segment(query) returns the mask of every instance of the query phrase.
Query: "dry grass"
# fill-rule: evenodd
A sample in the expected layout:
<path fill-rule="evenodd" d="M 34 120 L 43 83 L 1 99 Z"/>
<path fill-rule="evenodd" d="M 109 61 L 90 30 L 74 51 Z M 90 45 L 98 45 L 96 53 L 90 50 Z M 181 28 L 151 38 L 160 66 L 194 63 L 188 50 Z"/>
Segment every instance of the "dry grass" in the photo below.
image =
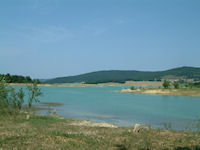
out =
<path fill-rule="evenodd" d="M 132 128 L 124 128 L 118 127 L 118 128 L 91 126 L 81 126 L 81 123 L 79 127 L 76 123 L 81 122 L 76 120 L 70 119 L 60 119 L 55 117 L 49 116 L 44 116 L 32 114 L 29 120 L 26 119 L 26 114 L 19 114 L 15 116 L 0 116 L 0 148 L 3 149 L 53 149 L 87 150 L 118 150 L 157 149 L 198 149 L 197 145 L 200 145 L 200 134 L 197 132 L 183 132 L 163 130 L 159 130 L 151 129 L 142 131 L 139 133 L 134 133 Z M 72 125 L 75 123 L 76 125 Z"/>

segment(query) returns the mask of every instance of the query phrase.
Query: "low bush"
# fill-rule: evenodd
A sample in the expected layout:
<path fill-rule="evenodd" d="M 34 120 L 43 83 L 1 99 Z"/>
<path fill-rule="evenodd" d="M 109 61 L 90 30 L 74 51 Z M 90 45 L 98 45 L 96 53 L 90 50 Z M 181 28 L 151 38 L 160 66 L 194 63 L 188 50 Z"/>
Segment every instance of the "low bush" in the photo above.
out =
<path fill-rule="evenodd" d="M 130 87 L 131 90 L 135 90 L 135 87 L 133 86 Z"/>

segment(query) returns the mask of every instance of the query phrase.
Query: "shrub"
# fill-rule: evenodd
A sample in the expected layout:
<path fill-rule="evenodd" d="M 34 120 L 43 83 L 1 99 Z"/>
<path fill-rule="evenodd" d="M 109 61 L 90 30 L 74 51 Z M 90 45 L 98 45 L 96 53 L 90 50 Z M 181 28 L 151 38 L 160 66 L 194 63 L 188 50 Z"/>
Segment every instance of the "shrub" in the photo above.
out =
<path fill-rule="evenodd" d="M 131 90 L 135 90 L 135 87 L 133 86 L 130 87 Z"/>
<path fill-rule="evenodd" d="M 5 80 L 6 79 L 1 79 L 0 82 L 0 110 L 1 112 L 5 112 L 8 111 L 13 110 L 17 111 L 22 109 L 23 103 L 24 103 L 25 93 L 21 87 L 19 90 L 15 90 L 14 88 L 8 86 Z M 38 88 L 36 83 L 32 83 L 34 84 L 30 86 L 27 86 L 28 92 L 28 102 L 29 108 L 31 107 L 33 102 L 39 102 L 39 101 L 38 97 L 42 95 L 42 93 L 40 89 Z"/>
<path fill-rule="evenodd" d="M 166 80 L 164 80 L 163 87 L 166 88 L 164 89 L 169 88 L 170 84 L 170 82 Z"/>
<path fill-rule="evenodd" d="M 179 85 L 180 86 L 178 82 L 176 80 L 173 84 L 173 85 L 175 89 L 179 89 Z"/>
<path fill-rule="evenodd" d="M 27 86 L 28 92 L 28 107 L 31 108 L 33 102 L 37 102 L 35 103 L 40 102 L 38 98 L 38 97 L 42 95 L 41 89 L 39 89 L 36 82 L 34 82 L 33 85 L 29 86 Z"/>
<path fill-rule="evenodd" d="M 10 90 L 6 87 L 6 83 L 4 79 L 3 78 L 0 82 L 0 107 L 1 109 L 8 106 L 9 104 L 8 105 L 9 101 L 8 97 L 9 93 L 8 95 L 9 91 Z"/>

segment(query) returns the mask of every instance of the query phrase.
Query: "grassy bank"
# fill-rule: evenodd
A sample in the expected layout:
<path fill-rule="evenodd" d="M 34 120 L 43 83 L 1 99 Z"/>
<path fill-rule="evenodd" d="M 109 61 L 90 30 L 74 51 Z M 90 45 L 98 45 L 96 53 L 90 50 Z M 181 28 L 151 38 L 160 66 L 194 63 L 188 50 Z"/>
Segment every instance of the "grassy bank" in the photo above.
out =
<path fill-rule="evenodd" d="M 8 115 L 0 115 L 0 148 L 5 149 L 55 149 L 86 150 L 128 150 L 141 149 L 139 150 L 156 149 L 160 150 L 163 149 L 200 149 L 199 144 L 200 146 L 200 133 L 198 132 L 174 131 L 154 129 L 143 130 L 139 132 L 134 132 L 132 127 L 127 128 L 107 126 L 107 127 L 98 126 L 98 124 L 91 126 L 92 122 L 82 123 L 85 121 L 81 121 L 70 119 L 61 119 L 57 117 L 49 116 L 43 116 L 34 114 L 18 113 L 12 116 Z"/>
<path fill-rule="evenodd" d="M 199 98 L 200 94 L 200 88 L 190 88 L 192 89 L 188 88 L 174 89 L 166 89 L 150 88 L 141 88 L 139 89 L 123 89 L 119 92 L 135 93 L 150 94 L 166 95 L 177 96 L 198 96 Z"/>

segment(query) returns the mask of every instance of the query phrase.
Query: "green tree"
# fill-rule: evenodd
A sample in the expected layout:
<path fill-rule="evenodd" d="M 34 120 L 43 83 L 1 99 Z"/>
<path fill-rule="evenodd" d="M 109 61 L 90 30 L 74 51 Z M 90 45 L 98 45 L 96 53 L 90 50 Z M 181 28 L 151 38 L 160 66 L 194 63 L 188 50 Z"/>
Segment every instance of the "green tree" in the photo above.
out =
<path fill-rule="evenodd" d="M 133 86 L 130 87 L 131 90 L 135 90 L 135 87 Z"/>
<path fill-rule="evenodd" d="M 16 94 L 17 100 L 16 105 L 19 110 L 21 110 L 22 106 L 24 102 L 24 98 L 25 94 L 22 88 L 20 88 L 18 92 Z"/>
<path fill-rule="evenodd" d="M 40 102 L 38 97 L 42 95 L 41 89 L 39 89 L 36 82 L 34 82 L 31 86 L 29 85 L 27 86 L 28 92 L 28 107 L 31 108 L 32 107 L 32 103 L 34 102 L 38 103 L 36 102 Z"/>
<path fill-rule="evenodd" d="M 24 93 L 22 89 L 19 89 L 18 91 L 11 87 L 8 87 L 5 80 L 1 80 L 0 83 L 0 108 L 2 113 L 2 109 L 4 113 L 5 112 L 11 109 L 16 110 L 20 110 L 22 107 L 24 100 Z"/>
<path fill-rule="evenodd" d="M 5 75 L 5 81 L 8 83 L 12 82 L 11 81 L 11 75 L 9 73 Z"/>
<path fill-rule="evenodd" d="M 39 84 L 41 83 L 39 79 L 34 79 L 33 82 Z"/>
<path fill-rule="evenodd" d="M 29 77 L 31 76 L 26 76 L 25 79 L 26 83 L 31 83 L 32 81 L 33 80 Z"/>
<path fill-rule="evenodd" d="M 0 80 L 4 80 L 3 79 L 7 82 L 5 83 L 30 83 L 37 82 L 37 84 L 41 83 L 39 79 L 35 79 L 34 81 L 29 77 L 31 76 L 27 76 L 25 77 L 26 76 L 16 75 L 10 75 L 9 73 L 7 74 L 0 74 Z"/>
<path fill-rule="evenodd" d="M 169 88 L 170 84 L 170 82 L 166 80 L 164 80 L 163 87 L 166 88 L 164 89 Z"/>
<path fill-rule="evenodd" d="M 8 99 L 9 91 L 7 87 L 6 88 L 6 83 L 5 79 L 2 79 L 0 82 L 0 109 L 7 107 L 9 103 Z"/>
<path fill-rule="evenodd" d="M 173 85 L 175 89 L 179 89 L 180 85 L 179 86 L 179 82 L 175 81 L 173 84 Z"/>

